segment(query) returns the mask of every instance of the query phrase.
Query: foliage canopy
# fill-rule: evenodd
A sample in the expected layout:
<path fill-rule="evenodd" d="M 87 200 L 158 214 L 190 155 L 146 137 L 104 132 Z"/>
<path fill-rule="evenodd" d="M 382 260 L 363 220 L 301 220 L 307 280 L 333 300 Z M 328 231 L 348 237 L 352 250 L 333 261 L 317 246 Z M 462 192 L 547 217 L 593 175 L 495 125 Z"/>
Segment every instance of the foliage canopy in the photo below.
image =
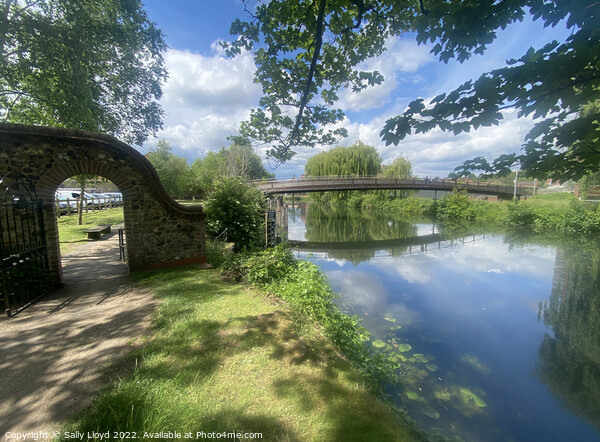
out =
<path fill-rule="evenodd" d="M 195 195 L 202 196 L 206 195 L 211 192 L 219 178 L 224 177 L 239 177 L 250 180 L 274 177 L 274 174 L 267 172 L 264 167 L 261 159 L 254 151 L 251 145 L 247 144 L 235 142 L 226 148 L 221 148 L 219 152 L 210 151 L 202 158 L 195 160 L 191 167 L 191 190 Z"/>
<path fill-rule="evenodd" d="M 163 112 L 157 100 L 161 97 L 161 84 L 166 78 L 162 53 L 166 48 L 162 33 L 148 18 L 139 0 L 1 0 L 0 5 L 0 120 L 7 122 L 57 126 L 109 133 L 129 143 L 141 145 L 148 136 L 162 127 Z"/>
<path fill-rule="evenodd" d="M 172 153 L 172 149 L 167 141 L 161 139 L 154 148 L 153 148 L 146 154 L 146 158 L 150 161 L 156 170 L 159 177 L 166 191 L 172 196 L 181 197 L 188 189 L 189 167 L 185 158 L 176 155 Z"/>
<path fill-rule="evenodd" d="M 463 62 L 474 54 L 482 54 L 497 37 L 497 31 L 528 16 L 551 27 L 563 23 L 572 31 L 565 41 L 552 41 L 540 48 L 531 48 L 518 59 L 508 60 L 507 65 L 483 74 L 477 81 L 469 80 L 453 91 L 442 94 L 428 101 L 422 98 L 412 101 L 403 113 L 387 121 L 380 135 L 387 144 L 397 144 L 411 133 L 422 133 L 437 128 L 457 134 L 481 127 L 499 124 L 505 109 L 515 108 L 519 117 L 539 118 L 526 138 L 522 154 L 502 155 L 491 164 L 481 161 L 468 165 L 472 171 L 479 165 L 484 172 L 505 172 L 517 164 L 539 177 L 550 171 L 564 178 L 577 178 L 597 169 L 600 164 L 599 136 L 600 116 L 597 109 L 585 116 L 580 114 L 582 109 L 600 98 L 600 4 L 595 0 L 444 1 L 440 0 L 276 0 L 258 4 L 252 12 L 249 7 L 250 0 L 244 0 L 251 18 L 247 21 L 235 20 L 230 31 L 238 40 L 224 45 L 232 55 L 244 50 L 253 50 L 257 69 L 255 81 L 261 84 L 265 95 L 241 130 L 243 136 L 274 145 L 269 154 L 280 162 L 292 158 L 294 146 L 332 143 L 347 133 L 341 126 L 344 117 L 341 110 L 333 108 L 340 90 L 347 88 L 357 91 L 384 81 L 377 71 L 366 72 L 359 69 L 362 62 L 383 52 L 388 38 L 414 32 L 419 43 L 431 43 L 433 52 L 443 63 L 453 59 Z"/>
<path fill-rule="evenodd" d="M 216 237 L 226 229 L 228 239 L 235 244 L 234 251 L 238 252 L 246 248 L 253 248 L 260 247 L 264 242 L 263 234 L 264 230 L 264 214 L 266 210 L 266 202 L 262 193 L 254 187 L 248 184 L 241 177 L 225 177 L 216 181 L 214 189 L 205 203 L 204 208 L 207 214 L 207 234 Z"/>
<path fill-rule="evenodd" d="M 321 152 L 309 158 L 305 166 L 305 176 L 376 176 L 381 170 L 381 159 L 377 151 L 374 147 L 359 142 L 349 147 L 337 147 L 331 150 Z"/>

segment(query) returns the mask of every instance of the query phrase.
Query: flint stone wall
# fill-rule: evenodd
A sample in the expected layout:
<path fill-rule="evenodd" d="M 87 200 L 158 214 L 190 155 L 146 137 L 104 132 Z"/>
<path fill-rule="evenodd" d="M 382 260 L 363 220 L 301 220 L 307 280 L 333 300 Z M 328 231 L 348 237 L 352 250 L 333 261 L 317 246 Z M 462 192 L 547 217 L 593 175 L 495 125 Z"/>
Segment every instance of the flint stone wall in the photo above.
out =
<path fill-rule="evenodd" d="M 153 166 L 143 155 L 130 146 L 110 136 L 88 132 L 64 129 L 0 123 L 0 178 L 10 172 L 17 171 L 28 177 L 34 186 L 38 197 L 44 200 L 44 216 L 50 263 L 58 278 L 62 277 L 56 211 L 54 196 L 60 184 L 66 179 L 78 174 L 91 174 L 105 177 L 114 183 L 122 194 L 129 270 L 135 271 L 194 263 L 199 264 L 206 262 L 205 236 L 205 214 L 201 206 L 184 206 L 176 202 L 166 193 Z"/>

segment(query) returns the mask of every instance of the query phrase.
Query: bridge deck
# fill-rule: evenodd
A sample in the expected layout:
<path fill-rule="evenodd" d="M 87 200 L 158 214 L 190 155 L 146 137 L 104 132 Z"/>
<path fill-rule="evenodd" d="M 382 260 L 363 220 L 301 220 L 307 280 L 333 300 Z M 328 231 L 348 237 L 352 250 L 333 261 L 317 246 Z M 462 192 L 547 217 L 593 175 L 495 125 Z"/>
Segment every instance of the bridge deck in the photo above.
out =
<path fill-rule="evenodd" d="M 451 191 L 454 189 L 465 190 L 470 193 L 476 193 L 500 196 L 506 198 L 512 198 L 516 193 L 516 196 L 527 196 L 532 195 L 532 188 L 521 186 L 514 187 L 487 183 L 460 182 L 442 179 L 410 178 L 357 177 L 337 178 L 323 177 L 313 178 L 306 178 L 286 180 L 274 180 L 255 182 L 257 188 L 266 194 L 287 193 L 300 193 L 334 191 L 361 190 L 390 190 L 394 189 Z"/>

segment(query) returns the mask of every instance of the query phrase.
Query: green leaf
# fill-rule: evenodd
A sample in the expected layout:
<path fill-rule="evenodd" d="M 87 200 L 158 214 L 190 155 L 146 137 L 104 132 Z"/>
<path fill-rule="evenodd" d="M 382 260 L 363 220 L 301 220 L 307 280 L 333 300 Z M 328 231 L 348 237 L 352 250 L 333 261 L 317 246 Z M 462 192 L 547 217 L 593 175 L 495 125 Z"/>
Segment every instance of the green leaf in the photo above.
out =
<path fill-rule="evenodd" d="M 411 350 L 412 348 L 413 347 L 409 344 L 405 343 L 403 344 L 399 344 L 397 348 L 399 352 L 406 352 Z"/>
<path fill-rule="evenodd" d="M 424 398 L 420 395 L 417 393 L 413 391 L 409 391 L 404 394 L 411 400 L 413 400 L 419 402 L 425 402 L 425 398 Z"/>

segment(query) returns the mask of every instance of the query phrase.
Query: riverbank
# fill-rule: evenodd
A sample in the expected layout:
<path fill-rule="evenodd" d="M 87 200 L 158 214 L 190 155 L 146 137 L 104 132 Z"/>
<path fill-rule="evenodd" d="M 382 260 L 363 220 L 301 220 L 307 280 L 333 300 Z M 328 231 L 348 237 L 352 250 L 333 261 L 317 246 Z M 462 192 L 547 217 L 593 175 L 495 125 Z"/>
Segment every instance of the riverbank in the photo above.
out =
<path fill-rule="evenodd" d="M 196 267 L 133 275 L 136 284 L 150 289 L 160 303 L 153 320 L 154 328 L 143 347 L 110 367 L 114 382 L 94 399 L 92 406 L 79 415 L 68 427 L 68 431 L 81 433 L 114 431 L 133 432 L 144 440 L 144 434 L 174 431 L 182 433 L 213 432 L 259 433 L 263 440 L 408 440 L 424 440 L 422 436 L 407 419 L 377 398 L 368 387 L 368 382 L 350 363 L 340 356 L 335 347 L 318 333 L 303 334 L 296 326 L 297 319 L 283 303 L 244 285 L 225 281 L 214 271 L 199 271 Z"/>
<path fill-rule="evenodd" d="M 597 204 L 579 201 L 571 194 L 541 194 L 523 201 L 503 201 L 489 202 L 485 200 L 471 198 L 464 192 L 455 192 L 449 193 L 435 201 L 431 199 L 415 197 L 397 198 L 383 197 L 380 193 L 354 192 L 349 198 L 330 201 L 309 197 L 309 204 L 333 209 L 340 208 L 351 208 L 391 213 L 408 217 L 433 219 L 436 223 L 453 230 L 465 227 L 469 230 L 483 225 L 487 228 L 518 230 L 528 229 L 535 232 L 548 235 L 581 234 L 600 234 L 600 208 Z"/>

